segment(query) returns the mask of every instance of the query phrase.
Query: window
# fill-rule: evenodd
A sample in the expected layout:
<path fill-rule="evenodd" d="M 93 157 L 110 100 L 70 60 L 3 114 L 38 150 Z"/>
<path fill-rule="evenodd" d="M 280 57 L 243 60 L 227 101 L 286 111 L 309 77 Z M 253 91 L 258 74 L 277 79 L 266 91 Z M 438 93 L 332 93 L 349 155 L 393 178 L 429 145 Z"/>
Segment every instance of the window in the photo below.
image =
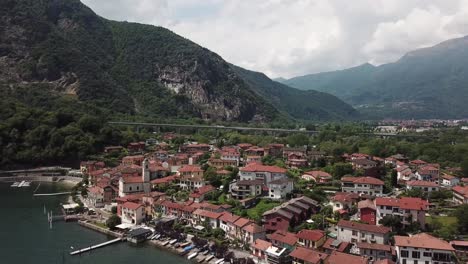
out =
<path fill-rule="evenodd" d="M 418 251 L 413 251 L 412 254 L 412 258 L 417 259 L 421 258 L 420 257 L 420 252 Z"/>
<path fill-rule="evenodd" d="M 432 253 L 430 252 L 424 252 L 423 255 L 425 257 L 432 257 Z"/>
<path fill-rule="evenodd" d="M 352 233 L 353 236 L 357 236 L 357 231 L 355 230 L 353 230 Z"/>
<path fill-rule="evenodd" d="M 401 250 L 401 257 L 404 258 L 408 258 L 409 256 L 409 254 L 407 250 Z"/>
<path fill-rule="evenodd" d="M 414 264 L 418 264 L 418 261 L 416 260 L 413 261 Z"/>
<path fill-rule="evenodd" d="M 388 210 L 392 210 L 392 207 L 390 206 L 386 206 L 387 211 Z"/>
<path fill-rule="evenodd" d="M 361 233 L 361 237 L 365 237 L 365 233 Z"/>
<path fill-rule="evenodd" d="M 405 259 L 404 258 L 402 264 L 407 264 L 407 260 Z"/>

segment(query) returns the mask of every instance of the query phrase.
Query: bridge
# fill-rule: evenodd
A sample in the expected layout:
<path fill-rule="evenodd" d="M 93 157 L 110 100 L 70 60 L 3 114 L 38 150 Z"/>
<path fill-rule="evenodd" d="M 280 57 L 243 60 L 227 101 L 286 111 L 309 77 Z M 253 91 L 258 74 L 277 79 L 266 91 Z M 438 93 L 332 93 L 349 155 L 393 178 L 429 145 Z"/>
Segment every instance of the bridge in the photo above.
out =
<path fill-rule="evenodd" d="M 265 132 L 275 134 L 295 134 L 295 133 L 312 135 L 320 133 L 316 131 L 293 129 L 267 128 L 259 127 L 228 126 L 212 125 L 198 125 L 180 124 L 158 123 L 133 122 L 119 121 L 115 121 L 113 122 L 108 122 L 108 124 L 116 126 L 134 126 L 138 128 L 141 127 L 149 127 L 158 129 L 162 127 L 168 128 L 185 129 L 209 129 L 229 131 L 254 132 Z M 430 136 L 424 135 L 413 135 L 393 133 L 379 133 L 368 132 L 364 133 L 356 133 L 356 135 L 369 136 L 380 137 L 384 138 L 389 137 L 416 138 L 427 138 Z"/>

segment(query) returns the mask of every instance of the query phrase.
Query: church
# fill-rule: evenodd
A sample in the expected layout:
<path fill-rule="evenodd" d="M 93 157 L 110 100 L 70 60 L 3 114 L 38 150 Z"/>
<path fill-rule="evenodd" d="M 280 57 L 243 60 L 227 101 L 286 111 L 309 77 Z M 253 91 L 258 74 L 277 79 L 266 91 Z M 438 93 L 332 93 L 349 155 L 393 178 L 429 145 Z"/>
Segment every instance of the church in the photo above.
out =
<path fill-rule="evenodd" d="M 142 163 L 142 172 L 141 176 L 122 176 L 119 181 L 119 197 L 123 197 L 127 195 L 134 194 L 144 193 L 148 193 L 151 191 L 150 184 L 150 176 L 149 161 L 146 157 Z"/>

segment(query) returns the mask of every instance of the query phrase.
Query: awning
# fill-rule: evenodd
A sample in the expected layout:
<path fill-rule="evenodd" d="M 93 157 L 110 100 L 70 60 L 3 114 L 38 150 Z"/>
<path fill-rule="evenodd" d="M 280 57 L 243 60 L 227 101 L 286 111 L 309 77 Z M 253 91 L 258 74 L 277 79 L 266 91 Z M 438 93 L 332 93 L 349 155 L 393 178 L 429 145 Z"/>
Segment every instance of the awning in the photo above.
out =
<path fill-rule="evenodd" d="M 127 223 L 124 223 L 117 225 L 116 228 L 121 229 L 128 229 L 134 226 L 134 225 Z"/>

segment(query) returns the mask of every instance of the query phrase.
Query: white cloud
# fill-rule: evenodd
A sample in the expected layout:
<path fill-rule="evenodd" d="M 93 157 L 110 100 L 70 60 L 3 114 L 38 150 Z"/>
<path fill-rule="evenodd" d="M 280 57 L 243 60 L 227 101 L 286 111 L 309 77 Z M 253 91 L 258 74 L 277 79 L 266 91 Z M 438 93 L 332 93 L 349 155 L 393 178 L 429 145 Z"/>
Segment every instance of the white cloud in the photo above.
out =
<path fill-rule="evenodd" d="M 468 0 L 328 0 L 252 0 L 248 1 L 226 0 L 81 0 L 99 14 L 110 19 L 124 20 L 161 25 L 221 55 L 228 61 L 246 68 L 263 72 L 272 77 L 282 76 L 289 77 L 316 72 L 340 69 L 357 65 L 365 62 L 384 63 L 394 61 L 407 52 L 419 47 L 429 46 L 450 38 L 468 34 Z"/>

